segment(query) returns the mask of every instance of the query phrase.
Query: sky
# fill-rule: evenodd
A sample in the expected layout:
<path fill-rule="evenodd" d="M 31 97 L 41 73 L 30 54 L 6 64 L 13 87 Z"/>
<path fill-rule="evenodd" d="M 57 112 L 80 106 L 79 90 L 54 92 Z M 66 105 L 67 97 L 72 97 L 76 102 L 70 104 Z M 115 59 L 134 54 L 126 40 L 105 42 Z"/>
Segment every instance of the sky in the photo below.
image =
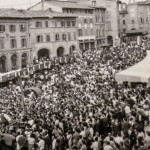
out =
<path fill-rule="evenodd" d="M 42 0 L 0 0 L 0 8 L 11 8 L 22 9 L 26 9 L 30 7 L 31 6 L 32 6 L 37 3 L 41 1 Z M 124 2 L 128 2 L 128 0 L 121 0 Z M 138 1 L 140 0 L 136 0 Z"/>

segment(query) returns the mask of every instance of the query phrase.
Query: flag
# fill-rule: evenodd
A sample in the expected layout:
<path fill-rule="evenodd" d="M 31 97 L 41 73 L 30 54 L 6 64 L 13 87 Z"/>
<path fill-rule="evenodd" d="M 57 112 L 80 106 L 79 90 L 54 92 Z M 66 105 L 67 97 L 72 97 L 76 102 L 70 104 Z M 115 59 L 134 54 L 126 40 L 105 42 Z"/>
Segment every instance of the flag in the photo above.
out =
<path fill-rule="evenodd" d="M 44 69 L 47 68 L 47 61 L 44 61 Z"/>
<path fill-rule="evenodd" d="M 48 68 L 51 68 L 51 60 L 48 64 Z"/>
<path fill-rule="evenodd" d="M 40 64 L 40 70 L 43 70 L 44 68 L 44 64 Z"/>

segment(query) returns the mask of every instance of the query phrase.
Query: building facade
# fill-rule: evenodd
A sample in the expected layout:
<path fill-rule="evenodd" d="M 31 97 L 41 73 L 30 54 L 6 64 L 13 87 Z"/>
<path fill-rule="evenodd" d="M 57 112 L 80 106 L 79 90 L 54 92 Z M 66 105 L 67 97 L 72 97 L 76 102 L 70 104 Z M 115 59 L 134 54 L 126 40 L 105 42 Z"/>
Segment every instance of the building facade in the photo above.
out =
<path fill-rule="evenodd" d="M 95 12 L 97 12 L 95 17 L 102 18 L 99 21 L 100 25 L 99 23 L 100 28 L 104 29 L 105 33 L 105 36 L 100 37 L 102 38 L 105 39 L 106 43 L 110 44 L 108 45 L 118 46 L 120 44 L 119 29 L 119 7 L 120 1 L 118 0 L 80 0 L 79 3 L 82 4 L 87 4 L 87 5 L 92 7 L 95 8 Z M 104 43 L 104 40 L 100 41 L 103 43 Z M 97 24 L 96 22 L 96 18 L 95 21 L 96 25 Z M 97 9 L 100 9 L 98 12 Z M 105 11 L 104 9 L 105 7 Z"/>
<path fill-rule="evenodd" d="M 96 6 L 100 6 L 106 8 L 105 13 L 105 27 L 106 35 L 105 33 L 106 40 L 109 45 L 118 46 L 120 44 L 119 29 L 119 3 L 117 3 L 121 1 L 115 0 L 91 0 L 90 1 L 92 4 L 96 3 Z"/>
<path fill-rule="evenodd" d="M 6 72 L 24 67 L 31 63 L 30 51 L 29 34 L 29 22 L 27 17 L 23 18 L 24 17 L 17 14 L 19 13 L 15 11 L 17 10 L 12 9 L 8 10 L 2 9 L 0 11 L 0 71 L 1 73 Z"/>
<path fill-rule="evenodd" d="M 79 45 L 77 39 L 77 30 L 78 32 L 76 25 L 76 17 L 73 15 L 57 14 L 53 13 L 52 16 L 48 17 L 33 17 L 30 21 L 30 34 L 31 48 L 32 46 L 34 50 L 33 53 L 33 58 L 48 57 L 46 58 L 58 57 L 62 57 L 65 55 L 72 54 L 74 50 L 79 50 Z"/>
<path fill-rule="evenodd" d="M 34 59 L 35 58 L 48 57 L 46 58 L 58 57 L 62 57 L 66 55 L 72 54 L 74 50 L 79 50 L 79 46 L 77 38 L 78 30 L 76 26 L 76 16 L 71 14 L 70 15 L 66 14 L 53 13 L 49 10 L 45 11 L 27 11 L 23 10 L 5 9 L 0 9 L 1 14 L 0 15 L 0 73 L 8 72 L 14 70 L 20 69 L 28 66 L 32 64 Z"/>
<path fill-rule="evenodd" d="M 77 0 L 71 1 L 58 1 L 50 0 L 52 1 L 46 0 L 28 9 L 31 10 L 39 10 L 43 9 L 45 10 L 50 9 L 53 11 L 61 13 L 74 14 L 77 16 L 77 20 L 76 25 L 78 28 L 78 34 L 77 38 L 79 43 L 79 46 L 81 50 L 85 50 L 101 46 L 104 44 L 104 46 L 107 42 L 105 36 L 106 35 L 105 32 L 105 8 L 103 7 L 96 7 L 94 4 L 94 6 L 84 2 L 83 4 L 82 1 L 75 1 Z"/>
<path fill-rule="evenodd" d="M 150 15 L 149 17 L 150 11 L 150 1 L 136 2 L 134 1 L 136 0 L 131 1 L 131 0 L 129 2 L 129 4 L 123 3 L 121 4 L 120 11 L 120 24 L 121 32 L 120 32 L 122 36 L 126 36 L 126 34 L 133 32 L 139 34 L 145 34 L 150 32 Z"/>

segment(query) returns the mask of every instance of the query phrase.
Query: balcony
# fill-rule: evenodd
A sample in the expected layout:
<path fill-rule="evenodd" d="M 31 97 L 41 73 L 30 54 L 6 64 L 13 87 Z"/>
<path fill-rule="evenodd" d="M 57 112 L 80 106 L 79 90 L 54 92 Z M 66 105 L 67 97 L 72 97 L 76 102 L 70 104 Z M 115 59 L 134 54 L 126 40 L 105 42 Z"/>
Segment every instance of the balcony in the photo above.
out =
<path fill-rule="evenodd" d="M 91 35 L 87 36 L 82 36 L 78 37 L 78 40 L 87 40 L 94 39 L 95 41 L 95 35 Z"/>

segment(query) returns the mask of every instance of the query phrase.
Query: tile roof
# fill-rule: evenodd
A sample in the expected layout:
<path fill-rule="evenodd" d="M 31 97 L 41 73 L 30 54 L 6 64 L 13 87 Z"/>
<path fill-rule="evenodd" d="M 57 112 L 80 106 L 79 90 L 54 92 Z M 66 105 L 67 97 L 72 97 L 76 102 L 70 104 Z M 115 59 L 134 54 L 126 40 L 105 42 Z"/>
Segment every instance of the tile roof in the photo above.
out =
<path fill-rule="evenodd" d="M 28 16 L 22 12 L 24 11 L 22 10 L 20 10 L 20 13 L 18 10 L 14 9 L 5 9 L 1 8 L 0 11 L 0 18 L 28 18 Z"/>
<path fill-rule="evenodd" d="M 37 11 L 25 10 L 9 9 L 0 9 L 0 18 L 21 18 L 19 19 L 24 18 L 28 19 L 33 18 L 39 18 L 44 17 L 48 18 L 59 17 L 76 17 L 76 15 L 72 14 L 59 13 L 53 12 L 49 10 L 42 10 L 44 11 L 40 10 Z"/>
<path fill-rule="evenodd" d="M 150 5 L 150 1 L 148 0 L 144 1 L 137 2 L 138 5 Z"/>
<path fill-rule="evenodd" d="M 52 0 L 50 1 L 45 1 L 45 2 L 53 5 L 56 6 L 63 8 L 68 8 L 81 9 L 95 9 L 87 5 L 82 5 L 78 3 L 75 1 L 60 1 Z"/>

